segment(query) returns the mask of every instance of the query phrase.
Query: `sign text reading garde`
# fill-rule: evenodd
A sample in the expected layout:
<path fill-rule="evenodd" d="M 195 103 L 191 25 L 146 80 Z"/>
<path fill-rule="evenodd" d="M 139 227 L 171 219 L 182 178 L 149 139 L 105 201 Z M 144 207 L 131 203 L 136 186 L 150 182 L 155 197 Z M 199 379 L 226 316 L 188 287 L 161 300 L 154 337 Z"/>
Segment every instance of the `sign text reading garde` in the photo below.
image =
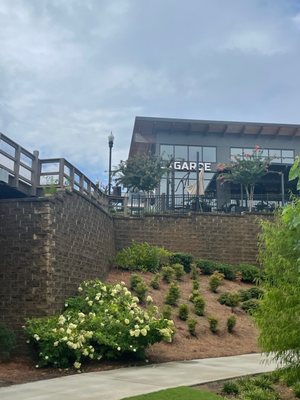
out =
<path fill-rule="evenodd" d="M 174 170 L 189 171 L 196 171 L 197 163 L 195 162 L 187 162 L 175 161 L 173 165 Z M 211 163 L 205 162 L 199 162 L 198 165 L 199 170 L 200 170 L 204 168 L 204 171 L 210 172 L 211 170 Z"/>

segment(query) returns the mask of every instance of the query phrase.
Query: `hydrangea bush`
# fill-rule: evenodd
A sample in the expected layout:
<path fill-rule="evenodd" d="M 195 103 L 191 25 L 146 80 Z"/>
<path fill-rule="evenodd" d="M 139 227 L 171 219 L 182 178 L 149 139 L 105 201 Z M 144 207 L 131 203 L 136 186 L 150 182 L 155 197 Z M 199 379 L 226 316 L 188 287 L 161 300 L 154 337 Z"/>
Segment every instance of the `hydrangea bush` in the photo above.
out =
<path fill-rule="evenodd" d="M 113 359 L 130 356 L 144 357 L 146 347 L 154 343 L 164 340 L 171 342 L 174 331 L 173 321 L 161 317 L 157 307 L 153 305 L 150 296 L 147 300 L 148 308 L 141 308 L 138 303 L 138 298 L 133 296 L 124 283 L 112 285 L 105 284 L 98 280 L 84 282 L 78 287 L 79 295 L 68 299 L 65 304 L 65 311 L 60 315 L 50 317 L 36 318 L 27 321 L 25 329 L 31 343 L 37 351 L 39 356 L 39 366 L 49 365 L 64 368 L 73 365 L 76 369 L 80 369 L 82 363 L 88 359 L 98 360 L 102 359 Z"/>

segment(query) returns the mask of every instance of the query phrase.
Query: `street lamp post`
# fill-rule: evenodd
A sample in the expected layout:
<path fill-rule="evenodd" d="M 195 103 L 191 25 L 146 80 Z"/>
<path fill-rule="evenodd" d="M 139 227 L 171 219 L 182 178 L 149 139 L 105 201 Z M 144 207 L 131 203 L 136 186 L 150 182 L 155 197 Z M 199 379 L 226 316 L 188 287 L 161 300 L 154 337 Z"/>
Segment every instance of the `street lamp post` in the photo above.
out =
<path fill-rule="evenodd" d="M 111 166 L 112 150 L 114 141 L 114 137 L 112 133 L 112 131 L 108 137 L 109 151 L 109 175 L 108 192 L 109 196 L 111 193 L 111 187 L 112 173 Z"/>

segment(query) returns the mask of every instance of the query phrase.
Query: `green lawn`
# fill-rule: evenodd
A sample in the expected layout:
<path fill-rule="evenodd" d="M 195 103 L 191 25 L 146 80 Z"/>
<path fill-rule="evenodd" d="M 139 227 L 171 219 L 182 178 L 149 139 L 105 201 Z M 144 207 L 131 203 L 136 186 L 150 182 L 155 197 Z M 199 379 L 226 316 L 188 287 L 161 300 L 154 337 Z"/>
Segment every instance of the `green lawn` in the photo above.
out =
<path fill-rule="evenodd" d="M 179 387 L 177 388 L 169 389 L 156 392 L 148 394 L 131 397 L 126 398 L 126 400 L 222 400 L 223 398 L 216 395 L 212 393 L 208 392 L 187 387 Z"/>

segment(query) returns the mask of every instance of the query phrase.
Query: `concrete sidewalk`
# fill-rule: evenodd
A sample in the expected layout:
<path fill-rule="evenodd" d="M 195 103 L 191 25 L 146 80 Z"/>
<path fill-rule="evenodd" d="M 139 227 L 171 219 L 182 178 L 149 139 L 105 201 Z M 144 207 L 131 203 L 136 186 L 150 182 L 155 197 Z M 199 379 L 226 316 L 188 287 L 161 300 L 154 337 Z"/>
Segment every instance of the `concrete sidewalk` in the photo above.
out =
<path fill-rule="evenodd" d="M 87 373 L 23 384 L 0 388 L 0 400 L 7 400 L 118 400 L 130 396 L 147 393 L 178 386 L 187 386 L 245 375 L 271 371 L 276 368 L 276 364 L 265 364 L 260 354 L 248 354 L 245 355 L 167 363 L 138 367 L 132 367 L 108 371 Z"/>

